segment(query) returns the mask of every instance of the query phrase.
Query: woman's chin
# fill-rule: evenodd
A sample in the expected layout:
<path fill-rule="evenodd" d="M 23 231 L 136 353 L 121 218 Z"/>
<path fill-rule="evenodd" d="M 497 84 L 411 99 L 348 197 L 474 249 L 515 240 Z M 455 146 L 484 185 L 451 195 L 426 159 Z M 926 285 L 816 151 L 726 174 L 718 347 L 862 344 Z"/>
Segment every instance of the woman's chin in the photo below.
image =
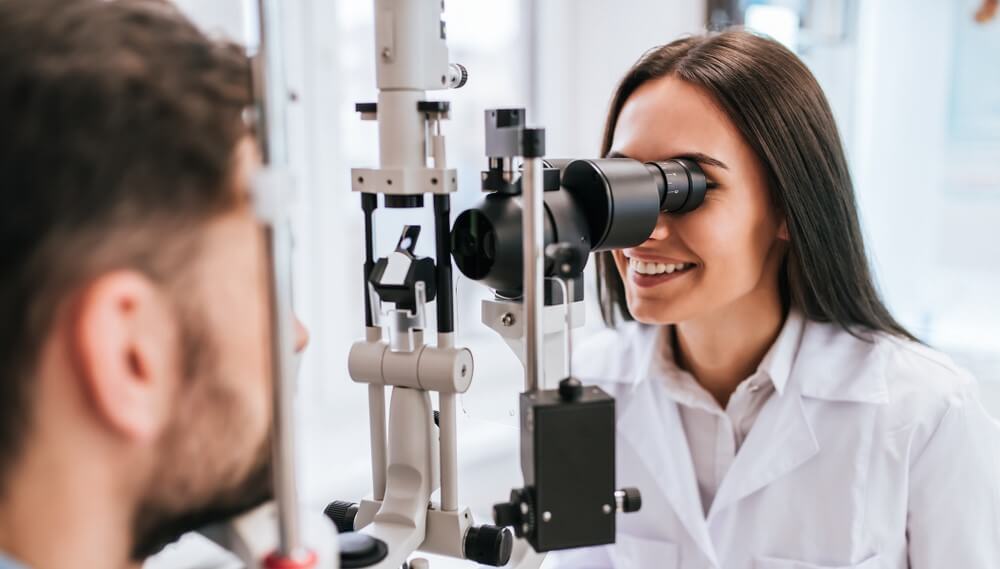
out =
<path fill-rule="evenodd" d="M 664 325 L 677 323 L 683 319 L 680 312 L 675 305 L 675 303 L 665 299 L 633 298 L 628 300 L 629 311 L 633 319 L 643 324 L 656 325 Z"/>

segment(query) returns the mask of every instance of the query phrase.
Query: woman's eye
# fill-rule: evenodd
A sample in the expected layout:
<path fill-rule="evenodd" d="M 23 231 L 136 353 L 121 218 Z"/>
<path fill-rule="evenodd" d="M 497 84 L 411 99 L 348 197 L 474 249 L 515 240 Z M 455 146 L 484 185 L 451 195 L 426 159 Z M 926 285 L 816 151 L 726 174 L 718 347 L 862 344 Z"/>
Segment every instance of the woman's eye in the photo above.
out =
<path fill-rule="evenodd" d="M 717 201 L 723 197 L 717 193 L 712 191 L 706 192 L 702 203 L 707 203 Z"/>

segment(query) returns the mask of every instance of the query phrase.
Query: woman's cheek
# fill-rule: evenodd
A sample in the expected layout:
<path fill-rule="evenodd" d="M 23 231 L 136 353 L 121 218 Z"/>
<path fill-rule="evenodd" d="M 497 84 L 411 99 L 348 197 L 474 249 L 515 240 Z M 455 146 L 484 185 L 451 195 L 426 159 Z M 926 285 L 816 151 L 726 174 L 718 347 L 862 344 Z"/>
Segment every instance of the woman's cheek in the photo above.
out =
<path fill-rule="evenodd" d="M 725 217 L 723 210 L 697 210 L 689 214 L 678 223 L 677 228 L 678 235 L 690 251 L 697 258 L 690 260 L 706 267 L 725 260 L 736 246 L 733 223 Z"/>

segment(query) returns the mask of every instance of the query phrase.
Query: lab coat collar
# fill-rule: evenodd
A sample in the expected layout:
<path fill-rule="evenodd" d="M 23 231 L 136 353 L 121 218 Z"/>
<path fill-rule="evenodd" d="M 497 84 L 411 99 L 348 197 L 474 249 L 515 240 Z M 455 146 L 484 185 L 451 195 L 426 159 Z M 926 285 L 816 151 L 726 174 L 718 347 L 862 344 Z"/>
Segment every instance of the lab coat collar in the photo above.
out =
<path fill-rule="evenodd" d="M 885 378 L 886 354 L 884 343 L 889 340 L 876 338 L 870 333 L 859 331 L 856 336 L 849 334 L 836 324 L 819 322 L 807 319 L 798 309 L 792 308 L 778 337 L 762 361 L 758 369 L 769 376 L 779 396 L 783 394 L 790 383 L 797 382 L 801 384 L 797 390 L 802 395 L 817 399 L 880 404 L 888 402 L 888 390 Z M 630 381 L 637 385 L 663 372 L 656 367 L 663 358 L 654 351 L 664 348 L 661 335 L 662 327 L 637 324 L 635 330 L 630 330 L 629 339 L 635 342 L 637 361 Z M 805 365 L 796 370 L 796 363 L 803 361 Z M 669 342 L 664 345 L 669 351 Z"/>
<path fill-rule="evenodd" d="M 799 349 L 805 323 L 805 319 L 798 310 L 792 308 L 787 316 L 781 330 L 752 377 L 764 376 L 772 382 L 779 396 L 783 394 L 790 376 L 792 365 Z M 638 352 L 643 354 L 642 365 L 637 366 L 635 382 L 638 383 L 648 378 L 666 376 L 668 380 L 687 373 L 678 367 L 674 362 L 669 335 L 673 333 L 672 326 L 642 326 L 639 333 L 645 335 L 643 348 Z M 676 385 L 670 385 L 670 389 L 677 401 L 694 406 L 698 406 L 696 399 L 687 389 Z"/>
<path fill-rule="evenodd" d="M 761 362 L 758 369 L 767 374 L 774 386 L 776 391 L 779 396 L 783 394 L 790 378 L 792 367 L 799 350 L 805 326 L 805 319 L 797 309 L 792 308 L 786 317 L 785 322 L 778 336 Z"/>

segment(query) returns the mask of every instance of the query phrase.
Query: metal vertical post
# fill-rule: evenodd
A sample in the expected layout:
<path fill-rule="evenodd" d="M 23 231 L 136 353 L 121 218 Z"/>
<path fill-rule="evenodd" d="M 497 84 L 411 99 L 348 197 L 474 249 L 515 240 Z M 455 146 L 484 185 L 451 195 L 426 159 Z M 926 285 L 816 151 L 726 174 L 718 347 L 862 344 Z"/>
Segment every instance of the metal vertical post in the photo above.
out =
<path fill-rule="evenodd" d="M 281 47 L 280 0 L 258 0 L 256 4 L 259 35 L 253 60 L 253 85 L 256 104 L 257 133 L 264 167 L 255 181 L 255 201 L 264 229 L 269 267 L 268 297 L 270 308 L 274 435 L 272 443 L 274 492 L 276 497 L 280 540 L 277 557 L 295 562 L 311 558 L 310 553 L 303 548 L 300 534 L 298 500 L 295 471 L 294 402 L 295 380 L 294 347 L 295 340 L 294 317 L 291 305 L 291 239 L 285 200 L 290 179 L 287 175 L 288 160 L 284 110 L 286 88 Z"/>
<path fill-rule="evenodd" d="M 522 130 L 522 155 L 524 159 L 522 185 L 523 209 L 523 254 L 525 337 L 526 391 L 531 392 L 541 388 L 543 377 L 543 343 L 544 275 L 544 186 L 543 181 L 544 129 L 527 129 Z"/>

